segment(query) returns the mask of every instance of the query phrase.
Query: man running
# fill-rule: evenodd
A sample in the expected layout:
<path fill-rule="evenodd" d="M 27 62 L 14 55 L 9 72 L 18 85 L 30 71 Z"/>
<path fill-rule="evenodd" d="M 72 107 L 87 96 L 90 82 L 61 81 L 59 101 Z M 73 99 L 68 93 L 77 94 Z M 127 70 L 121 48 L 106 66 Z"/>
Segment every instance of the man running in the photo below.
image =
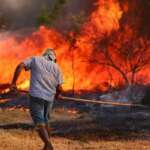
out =
<path fill-rule="evenodd" d="M 53 147 L 50 140 L 50 128 L 48 122 L 48 116 L 53 104 L 54 98 L 59 96 L 59 94 L 62 90 L 62 86 L 63 82 L 62 74 L 58 65 L 56 62 L 56 57 L 55 52 L 51 49 L 46 49 L 46 50 L 42 56 L 34 56 L 27 59 L 18 65 L 15 71 L 11 86 L 11 90 L 16 89 L 16 83 L 19 76 L 22 70 L 25 69 L 26 71 L 30 70 L 31 74 L 30 81 L 30 88 L 29 92 L 30 96 L 30 113 L 40 137 L 44 143 L 45 144 L 43 150 L 53 150 Z"/>

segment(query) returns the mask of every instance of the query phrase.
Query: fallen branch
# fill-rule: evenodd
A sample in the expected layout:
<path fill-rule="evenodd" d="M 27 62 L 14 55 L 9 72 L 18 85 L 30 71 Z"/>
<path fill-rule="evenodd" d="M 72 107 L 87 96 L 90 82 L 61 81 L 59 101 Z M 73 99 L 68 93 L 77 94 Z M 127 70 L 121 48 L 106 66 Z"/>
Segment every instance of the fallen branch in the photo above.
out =
<path fill-rule="evenodd" d="M 142 107 L 149 107 L 144 105 L 138 104 L 129 103 L 121 102 L 108 101 L 96 100 L 85 99 L 77 98 L 69 97 L 61 96 L 60 99 L 63 100 L 76 102 L 83 103 L 98 104 L 110 105 L 123 106 L 127 106 Z"/>

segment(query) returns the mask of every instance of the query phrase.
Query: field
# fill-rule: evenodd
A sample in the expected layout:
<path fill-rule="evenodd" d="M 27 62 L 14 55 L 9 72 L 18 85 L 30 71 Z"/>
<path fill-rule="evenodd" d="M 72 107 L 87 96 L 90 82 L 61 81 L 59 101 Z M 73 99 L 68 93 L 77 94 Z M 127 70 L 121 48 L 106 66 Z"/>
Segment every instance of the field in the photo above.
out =
<path fill-rule="evenodd" d="M 127 125 L 129 122 L 124 125 L 127 127 L 121 128 L 124 122 L 115 124 L 110 124 L 106 123 L 104 118 L 98 122 L 87 118 L 88 114 L 81 115 L 74 111 L 68 111 L 64 109 L 57 109 L 53 111 L 51 124 L 53 129 L 52 133 L 52 137 L 51 139 L 55 150 L 150 150 L 150 131 L 148 127 L 150 124 L 145 118 L 146 122 L 140 121 L 142 124 L 136 126 L 138 129 L 133 128 L 133 124 L 131 128 L 131 119 L 130 122 L 130 128 L 128 129 Z M 17 109 L 12 110 L 6 109 L 0 109 L 0 150 L 41 150 L 43 145 L 42 141 L 38 137 L 37 133 L 33 130 L 32 122 L 28 111 L 24 111 Z M 138 124 L 138 121 L 133 119 L 135 121 L 135 125 Z"/>

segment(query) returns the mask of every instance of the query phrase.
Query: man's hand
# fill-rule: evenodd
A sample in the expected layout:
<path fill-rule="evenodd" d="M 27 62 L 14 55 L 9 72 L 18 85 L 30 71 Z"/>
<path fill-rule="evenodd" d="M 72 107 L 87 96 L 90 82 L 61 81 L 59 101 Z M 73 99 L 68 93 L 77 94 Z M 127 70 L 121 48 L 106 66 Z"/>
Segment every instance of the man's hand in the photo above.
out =
<path fill-rule="evenodd" d="M 61 99 L 62 95 L 57 93 L 56 92 L 55 97 L 56 101 L 57 99 Z"/>
<path fill-rule="evenodd" d="M 62 99 L 63 96 L 60 94 L 59 93 L 58 99 Z"/>
<path fill-rule="evenodd" d="M 55 99 L 61 99 L 62 95 L 61 94 L 63 90 L 61 85 L 58 85 L 56 89 Z"/>
<path fill-rule="evenodd" d="M 16 84 L 19 76 L 23 68 L 24 69 L 25 69 L 25 65 L 22 63 L 21 63 L 16 67 L 13 78 L 10 88 L 10 90 L 14 91 L 12 90 L 15 90 L 16 92 L 17 88 Z"/>

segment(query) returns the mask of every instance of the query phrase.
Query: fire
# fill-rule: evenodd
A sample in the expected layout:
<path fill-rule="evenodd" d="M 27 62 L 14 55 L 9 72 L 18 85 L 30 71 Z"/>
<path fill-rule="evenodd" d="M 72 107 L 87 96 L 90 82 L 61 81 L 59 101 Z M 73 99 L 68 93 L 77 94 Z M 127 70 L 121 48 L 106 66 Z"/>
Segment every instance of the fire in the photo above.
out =
<path fill-rule="evenodd" d="M 22 107 L 24 106 L 14 106 L 10 107 L 4 109 L 7 110 L 12 111 L 17 110 L 25 112 L 29 112 L 29 109 L 27 108 Z"/>
<path fill-rule="evenodd" d="M 78 111 L 77 110 L 69 110 L 67 111 L 70 115 L 74 115 L 78 114 Z"/>
<path fill-rule="evenodd" d="M 2 99 L 0 100 L 0 104 L 1 104 L 5 103 L 9 101 L 8 99 Z"/>
<path fill-rule="evenodd" d="M 29 80 L 25 80 L 24 82 L 19 84 L 18 87 L 20 89 L 28 89 L 28 88 L 30 84 Z"/>
<path fill-rule="evenodd" d="M 91 90 L 95 89 L 102 90 L 106 90 L 110 86 L 115 87 L 121 79 L 115 71 L 113 71 L 113 76 L 116 78 L 111 78 L 108 72 L 108 68 L 98 64 L 94 64 L 89 61 L 92 57 L 97 57 L 98 61 L 104 59 L 100 54 L 94 55 L 95 51 L 95 45 L 94 43 L 98 38 L 100 42 L 105 36 L 109 37 L 113 31 L 119 31 L 120 27 L 120 20 L 124 12 L 128 12 L 129 7 L 127 3 L 122 9 L 119 3 L 117 0 L 97 0 L 96 6 L 94 10 L 89 17 L 87 22 L 82 25 L 80 34 L 76 38 L 76 42 L 71 49 L 71 44 L 65 36 L 54 29 L 48 28 L 41 26 L 38 31 L 35 31 L 29 35 L 24 38 L 18 40 L 17 33 L 0 33 L 0 83 L 9 83 L 11 82 L 15 67 L 18 63 L 22 61 L 26 58 L 35 55 L 39 55 L 48 47 L 54 48 L 56 52 L 58 61 L 62 69 L 64 76 L 64 90 L 72 90 L 73 86 L 74 86 L 75 91 L 86 90 Z M 18 87 L 22 89 L 28 89 L 29 85 L 29 74 L 23 73 L 18 83 Z M 103 87 L 104 83 L 108 83 L 108 87 Z"/>

